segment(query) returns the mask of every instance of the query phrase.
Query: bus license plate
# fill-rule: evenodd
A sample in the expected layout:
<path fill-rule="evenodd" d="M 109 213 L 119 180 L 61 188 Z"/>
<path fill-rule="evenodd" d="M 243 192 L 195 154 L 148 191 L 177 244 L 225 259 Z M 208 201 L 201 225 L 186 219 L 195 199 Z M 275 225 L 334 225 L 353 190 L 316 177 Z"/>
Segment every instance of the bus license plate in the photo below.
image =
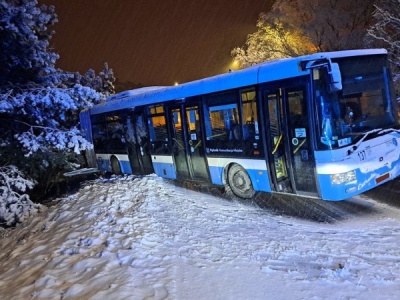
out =
<path fill-rule="evenodd" d="M 376 178 L 376 184 L 378 184 L 387 179 L 391 176 L 389 175 L 391 174 L 387 173 L 385 174 L 384 174 Z"/>

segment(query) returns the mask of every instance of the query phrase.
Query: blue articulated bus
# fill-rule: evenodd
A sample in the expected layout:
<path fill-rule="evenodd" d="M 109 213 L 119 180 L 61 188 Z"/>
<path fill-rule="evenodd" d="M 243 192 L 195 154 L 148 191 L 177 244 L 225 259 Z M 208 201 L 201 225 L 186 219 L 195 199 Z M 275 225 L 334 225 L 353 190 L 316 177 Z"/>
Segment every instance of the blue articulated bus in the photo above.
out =
<path fill-rule="evenodd" d="M 98 169 L 119 174 L 146 174 L 155 173 L 163 178 L 204 182 L 224 186 L 236 195 L 243 198 L 252 198 L 257 191 L 275 193 L 292 194 L 335 201 L 347 199 L 371 189 L 397 177 L 400 172 L 400 138 L 398 110 L 388 66 L 386 49 L 365 49 L 322 53 L 267 62 L 244 69 L 175 86 L 161 87 L 150 87 L 123 92 L 112 96 L 105 102 L 81 112 L 81 126 L 88 140 L 93 143 Z"/>

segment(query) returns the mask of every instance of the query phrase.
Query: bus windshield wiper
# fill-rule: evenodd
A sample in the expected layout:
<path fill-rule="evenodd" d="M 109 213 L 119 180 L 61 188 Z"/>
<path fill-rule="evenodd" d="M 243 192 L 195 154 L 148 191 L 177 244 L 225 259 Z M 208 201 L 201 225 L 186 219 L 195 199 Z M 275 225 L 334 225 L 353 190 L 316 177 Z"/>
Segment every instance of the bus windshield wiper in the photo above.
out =
<path fill-rule="evenodd" d="M 354 145 L 353 145 L 352 149 L 348 150 L 347 153 L 348 155 L 352 154 L 367 137 L 369 135 L 373 133 L 375 133 L 379 132 L 379 133 L 383 131 L 382 128 L 377 128 L 379 129 L 375 129 L 365 132 L 362 138 Z"/>

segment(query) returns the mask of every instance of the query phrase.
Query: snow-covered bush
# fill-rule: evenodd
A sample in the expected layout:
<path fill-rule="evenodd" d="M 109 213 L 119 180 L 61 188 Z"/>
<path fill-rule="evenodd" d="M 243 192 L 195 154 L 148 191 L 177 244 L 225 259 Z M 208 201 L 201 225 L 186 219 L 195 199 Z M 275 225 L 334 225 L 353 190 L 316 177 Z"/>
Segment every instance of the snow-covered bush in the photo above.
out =
<path fill-rule="evenodd" d="M 25 192 L 29 189 L 33 188 L 34 184 L 33 180 L 26 179 L 24 175 L 14 166 L 10 165 L 11 166 L 0 167 L 0 226 L 6 227 L 14 225 L 23 221 L 30 216 L 38 212 L 42 209 L 41 205 L 33 203 Z"/>
<path fill-rule="evenodd" d="M 30 155 L 35 152 L 47 148 L 66 151 L 70 150 L 78 153 L 92 146 L 81 136 L 80 131 L 75 127 L 78 123 L 79 111 L 86 107 L 89 107 L 102 100 L 105 96 L 90 88 L 77 85 L 70 88 L 46 87 L 38 86 L 20 89 L 19 87 L 7 86 L 0 89 L 0 116 L 5 121 L 0 127 L 3 127 L 3 136 L 10 142 L 14 140 L 18 141 L 27 154 Z"/>
<path fill-rule="evenodd" d="M 77 153 L 91 146 L 81 136 L 77 128 L 79 111 L 104 99 L 105 95 L 101 93 L 106 85 L 111 92 L 113 77 L 112 70 L 105 64 L 105 70 L 98 76 L 94 76 L 94 80 L 100 84 L 98 92 L 89 82 L 86 87 L 74 78 L 74 74 L 55 69 L 55 63 L 58 57 L 49 47 L 49 42 L 54 32 L 48 28 L 57 22 L 57 17 L 54 6 L 38 5 L 37 0 L 5 0 L 0 3 L 0 112 L 2 136 L 2 144 L 13 144 L 18 141 L 28 156 L 39 150 L 75 151 Z"/>
<path fill-rule="evenodd" d="M 97 76 L 93 71 L 84 75 L 60 70 L 55 67 L 56 60 L 60 57 L 50 47 L 50 40 L 54 33 L 51 27 L 58 21 L 54 6 L 39 5 L 37 0 L 2 0 L 0 4 L 0 160 L 0 166 L 14 165 L 1 170 L 3 180 L 0 180 L 1 195 L 0 202 L 1 210 L 0 225 L 8 225 L 17 222 L 37 208 L 32 202 L 33 195 L 47 195 L 54 185 L 61 181 L 63 173 L 79 166 L 79 157 L 77 153 L 93 146 L 82 137 L 77 127 L 79 123 L 79 112 L 83 109 L 104 100 L 106 95 L 113 92 L 113 83 L 115 79 L 112 71 L 106 63 L 104 70 Z M 26 194 L 26 188 L 33 188 L 33 182 L 37 183 L 29 198 Z M 23 174 L 30 174 L 32 180 L 26 180 Z"/>

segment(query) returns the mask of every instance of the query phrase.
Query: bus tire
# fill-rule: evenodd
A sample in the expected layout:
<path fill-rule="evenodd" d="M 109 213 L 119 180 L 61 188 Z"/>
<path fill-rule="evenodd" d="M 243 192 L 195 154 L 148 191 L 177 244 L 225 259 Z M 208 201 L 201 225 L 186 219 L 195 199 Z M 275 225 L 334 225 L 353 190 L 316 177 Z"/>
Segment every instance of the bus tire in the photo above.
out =
<path fill-rule="evenodd" d="M 114 155 L 111 159 L 111 169 L 113 173 L 113 174 L 118 175 L 122 175 L 121 167 L 119 162 L 117 158 Z"/>
<path fill-rule="evenodd" d="M 252 184 L 250 177 L 244 168 L 238 164 L 234 164 L 229 168 L 227 176 L 228 186 L 233 194 L 241 198 L 248 199 L 252 198 L 256 194 Z"/>

